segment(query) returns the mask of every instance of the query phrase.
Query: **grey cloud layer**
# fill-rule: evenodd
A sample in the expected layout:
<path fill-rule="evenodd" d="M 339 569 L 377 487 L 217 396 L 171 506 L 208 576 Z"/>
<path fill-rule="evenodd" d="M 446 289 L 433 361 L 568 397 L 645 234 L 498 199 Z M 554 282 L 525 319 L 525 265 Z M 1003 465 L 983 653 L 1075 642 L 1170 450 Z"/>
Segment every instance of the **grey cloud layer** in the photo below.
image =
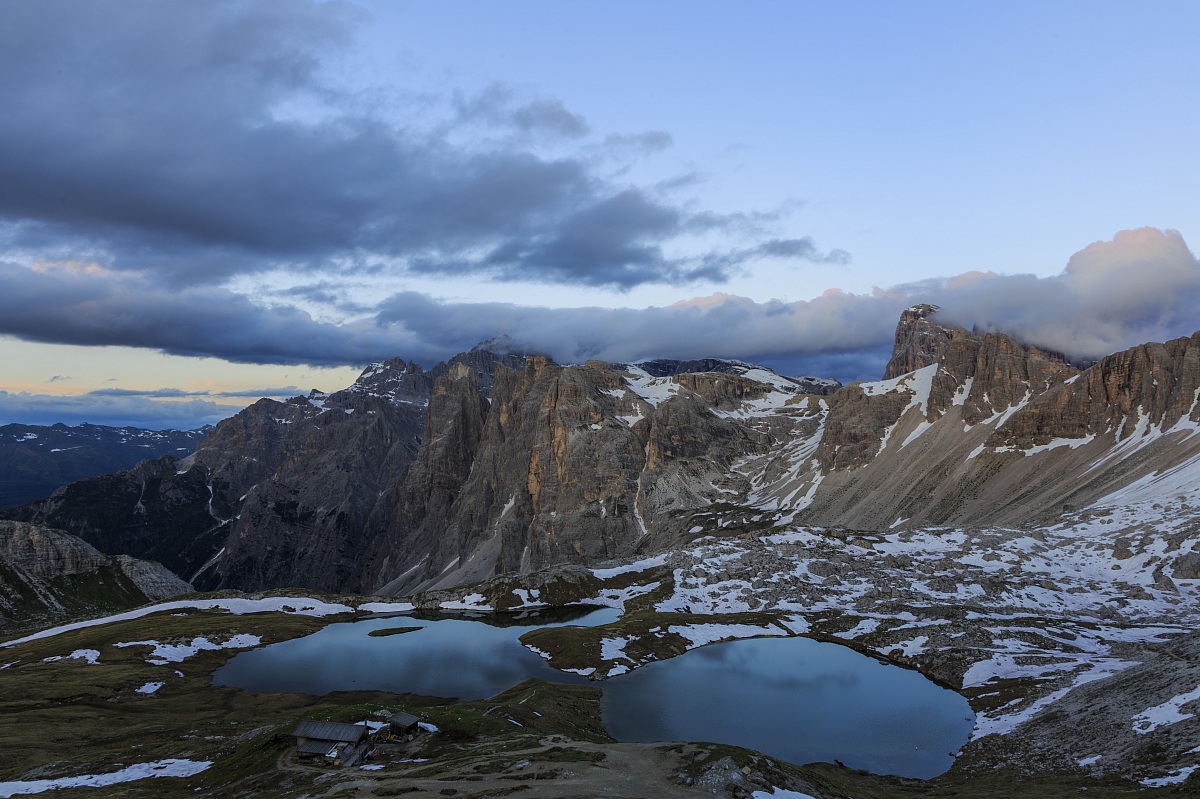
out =
<path fill-rule="evenodd" d="M 670 137 L 660 132 L 606 138 L 587 148 L 588 123 L 556 100 L 524 100 L 500 86 L 472 96 L 369 102 L 323 79 L 322 59 L 334 59 L 353 39 L 357 15 L 345 4 L 292 2 L 179 2 L 16 0 L 0 10 L 0 192 L 0 245 L 46 257 L 91 257 L 117 269 L 150 271 L 165 285 L 201 284 L 268 269 L 369 268 L 627 288 L 642 284 L 726 280 L 748 261 L 766 256 L 804 263 L 826 259 L 814 246 L 747 246 L 725 253 L 679 255 L 671 246 L 706 224 L 744 236 L 732 219 L 685 209 L 660 188 L 618 185 L 604 175 L 603 152 L 619 158 L 665 146 Z M 546 156 L 547 141 L 573 145 L 574 155 Z"/>
<path fill-rule="evenodd" d="M 660 307 L 633 309 L 526 307 L 503 303 L 451 303 L 410 291 L 391 295 L 358 320 L 342 325 L 318 321 L 292 307 L 264 307 L 231 292 L 202 286 L 166 292 L 144 277 L 91 268 L 56 267 L 34 272 L 22 266 L 0 264 L 0 333 L 46 342 L 120 344 L 255 363 L 360 364 L 397 355 L 431 364 L 500 334 L 567 363 L 592 358 L 623 362 L 655 357 L 731 357 L 764 362 L 788 372 L 853 379 L 878 379 L 887 359 L 894 327 L 901 309 L 916 302 L 937 302 L 946 321 L 1008 332 L 1022 339 L 1082 358 L 1093 358 L 1148 341 L 1188 335 L 1200 327 L 1200 265 L 1177 232 L 1149 229 L 1121 232 L 1112 241 L 1093 244 L 1074 256 L 1063 274 L 1048 278 L 973 273 L 861 295 L 832 291 L 808 301 L 759 303 L 743 297 L 719 294 Z"/>

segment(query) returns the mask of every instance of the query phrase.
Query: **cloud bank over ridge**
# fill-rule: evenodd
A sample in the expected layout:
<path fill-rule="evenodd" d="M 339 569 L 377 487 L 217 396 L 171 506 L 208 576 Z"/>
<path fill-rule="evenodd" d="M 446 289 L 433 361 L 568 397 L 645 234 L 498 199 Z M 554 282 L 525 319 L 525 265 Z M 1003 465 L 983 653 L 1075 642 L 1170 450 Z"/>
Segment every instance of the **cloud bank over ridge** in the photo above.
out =
<path fill-rule="evenodd" d="M 500 303 L 443 301 L 414 291 L 394 293 L 349 322 L 320 321 L 293 306 L 266 306 L 221 288 L 195 286 L 169 291 L 142 275 L 115 273 L 95 265 L 41 264 L 35 269 L 0 263 L 0 332 L 39 342 L 117 344 L 252 363 L 360 364 L 397 355 L 431 364 L 499 334 L 567 363 L 593 358 L 625 362 L 654 357 L 729 357 L 763 361 L 789 371 L 851 379 L 875 379 L 882 373 L 899 311 L 919 301 L 939 304 L 945 321 L 1002 332 L 1081 358 L 1094 358 L 1144 342 L 1189 334 L 1197 329 L 1200 300 L 1200 265 L 1177 232 L 1145 228 L 1118 233 L 1112 241 L 1093 243 L 1072 257 L 1062 274 L 1049 278 L 976 272 L 858 295 L 832 290 L 810 300 L 761 302 L 719 293 L 652 308 L 549 308 Z"/>

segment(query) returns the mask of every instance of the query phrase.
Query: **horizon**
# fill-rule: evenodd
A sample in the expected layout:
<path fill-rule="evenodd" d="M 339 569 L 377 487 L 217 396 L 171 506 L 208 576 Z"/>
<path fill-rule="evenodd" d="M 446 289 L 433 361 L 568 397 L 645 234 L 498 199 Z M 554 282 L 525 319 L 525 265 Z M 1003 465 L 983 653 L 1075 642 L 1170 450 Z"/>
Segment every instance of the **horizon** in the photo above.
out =
<path fill-rule="evenodd" d="M 880 379 L 900 310 L 923 301 L 939 305 L 946 322 L 1000 332 L 1085 360 L 1200 330 L 1200 265 L 1187 242 L 1197 239 L 1200 117 L 1187 92 L 1200 59 L 1188 39 L 1200 8 L 1182 1 L 1136 6 L 1113 2 L 1016 3 L 982 10 L 939 3 L 819 5 L 464 3 L 452 6 L 373 0 L 339 3 L 263 0 L 193 4 L 24 0 L 0 7 L 0 96 L 10 110 L 0 128 L 0 346 L 6 367 L 0 386 L 0 423 L 80 423 L 187 430 L 228 417 L 255 399 L 343 389 L 368 362 L 399 356 L 427 367 L 500 334 L 560 361 L 729 358 L 846 382 Z"/>

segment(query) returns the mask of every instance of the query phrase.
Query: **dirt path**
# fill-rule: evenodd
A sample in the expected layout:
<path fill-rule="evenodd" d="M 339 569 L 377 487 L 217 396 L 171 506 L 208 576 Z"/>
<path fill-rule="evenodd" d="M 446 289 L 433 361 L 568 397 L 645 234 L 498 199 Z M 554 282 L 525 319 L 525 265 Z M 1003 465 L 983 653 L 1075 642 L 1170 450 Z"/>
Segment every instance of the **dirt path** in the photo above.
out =
<path fill-rule="evenodd" d="M 597 744 L 550 737 L 539 748 L 495 754 L 484 748 L 439 767 L 438 774 L 406 777 L 391 767 L 379 772 L 348 771 L 319 796 L 343 799 L 389 796 L 416 797 L 461 797 L 465 799 L 482 799 L 486 797 L 512 797 L 516 799 L 594 799 L 599 796 L 620 799 L 691 798 L 726 795 L 723 786 L 684 785 L 678 776 L 699 747 L 673 744 Z M 407 773 L 423 774 L 419 763 L 407 769 Z"/>

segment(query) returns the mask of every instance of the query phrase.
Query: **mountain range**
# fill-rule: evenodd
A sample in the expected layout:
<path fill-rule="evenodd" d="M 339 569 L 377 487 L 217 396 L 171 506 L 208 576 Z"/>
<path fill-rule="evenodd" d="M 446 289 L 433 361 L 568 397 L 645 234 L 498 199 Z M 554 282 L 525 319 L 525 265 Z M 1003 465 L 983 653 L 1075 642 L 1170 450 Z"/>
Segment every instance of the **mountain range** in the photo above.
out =
<path fill-rule="evenodd" d="M 169 455 L 177 458 L 189 455 L 211 430 L 211 426 L 186 431 L 174 430 L 155 431 L 132 427 L 112 427 L 85 423 L 71 426 L 60 423 L 48 426 L 15 424 L 0 425 L 0 508 L 7 508 L 47 496 L 57 488 L 81 480 L 130 468 L 142 460 Z"/>
<path fill-rule="evenodd" d="M 14 619 L 98 611 L 190 589 L 278 593 L 289 588 L 338 594 L 339 609 L 388 607 L 362 594 L 407 597 L 408 608 L 489 610 L 580 602 L 620 607 L 621 619 L 601 628 L 543 631 L 524 642 L 554 665 L 602 679 L 712 641 L 792 633 L 832 641 L 917 670 L 965 695 L 975 716 L 974 731 L 955 761 L 949 786 L 1020 779 L 1022 795 L 1075 795 L 1081 785 L 1175 789 L 1200 768 L 1196 754 L 1200 588 L 1200 335 L 1138 346 L 1085 364 L 1003 333 L 943 325 L 935 306 L 920 305 L 900 315 L 892 357 L 881 380 L 849 384 L 785 376 L 749 363 L 718 360 L 566 365 L 494 341 L 428 370 L 400 359 L 372 364 L 344 391 L 258 402 L 216 426 L 186 458 L 165 456 L 59 488 L 46 498 L 3 511 L 8 566 L 0 570 L 1 609 Z M 229 600 L 298 606 L 317 601 L 288 596 Z"/>
<path fill-rule="evenodd" d="M 428 371 L 400 359 L 370 365 L 347 390 L 279 401 L 263 399 L 217 425 L 188 457 L 147 460 L 126 471 L 76 482 L 41 500 L 4 511 L 3 517 L 66 530 L 105 552 L 157 560 L 199 588 L 256 590 L 281 587 L 393 594 L 458 585 L 503 573 L 530 572 L 563 562 L 589 566 L 659 552 L 726 529 L 792 523 L 874 530 L 940 525 L 1014 525 L 1042 523 L 1200 453 L 1200 335 L 1119 352 L 1087 366 L 1005 335 L 940 325 L 934 306 L 915 306 L 899 319 L 893 355 L 882 380 L 840 387 L 835 381 L 784 377 L 764 368 L 733 361 L 556 364 L 544 357 L 476 348 Z"/>

